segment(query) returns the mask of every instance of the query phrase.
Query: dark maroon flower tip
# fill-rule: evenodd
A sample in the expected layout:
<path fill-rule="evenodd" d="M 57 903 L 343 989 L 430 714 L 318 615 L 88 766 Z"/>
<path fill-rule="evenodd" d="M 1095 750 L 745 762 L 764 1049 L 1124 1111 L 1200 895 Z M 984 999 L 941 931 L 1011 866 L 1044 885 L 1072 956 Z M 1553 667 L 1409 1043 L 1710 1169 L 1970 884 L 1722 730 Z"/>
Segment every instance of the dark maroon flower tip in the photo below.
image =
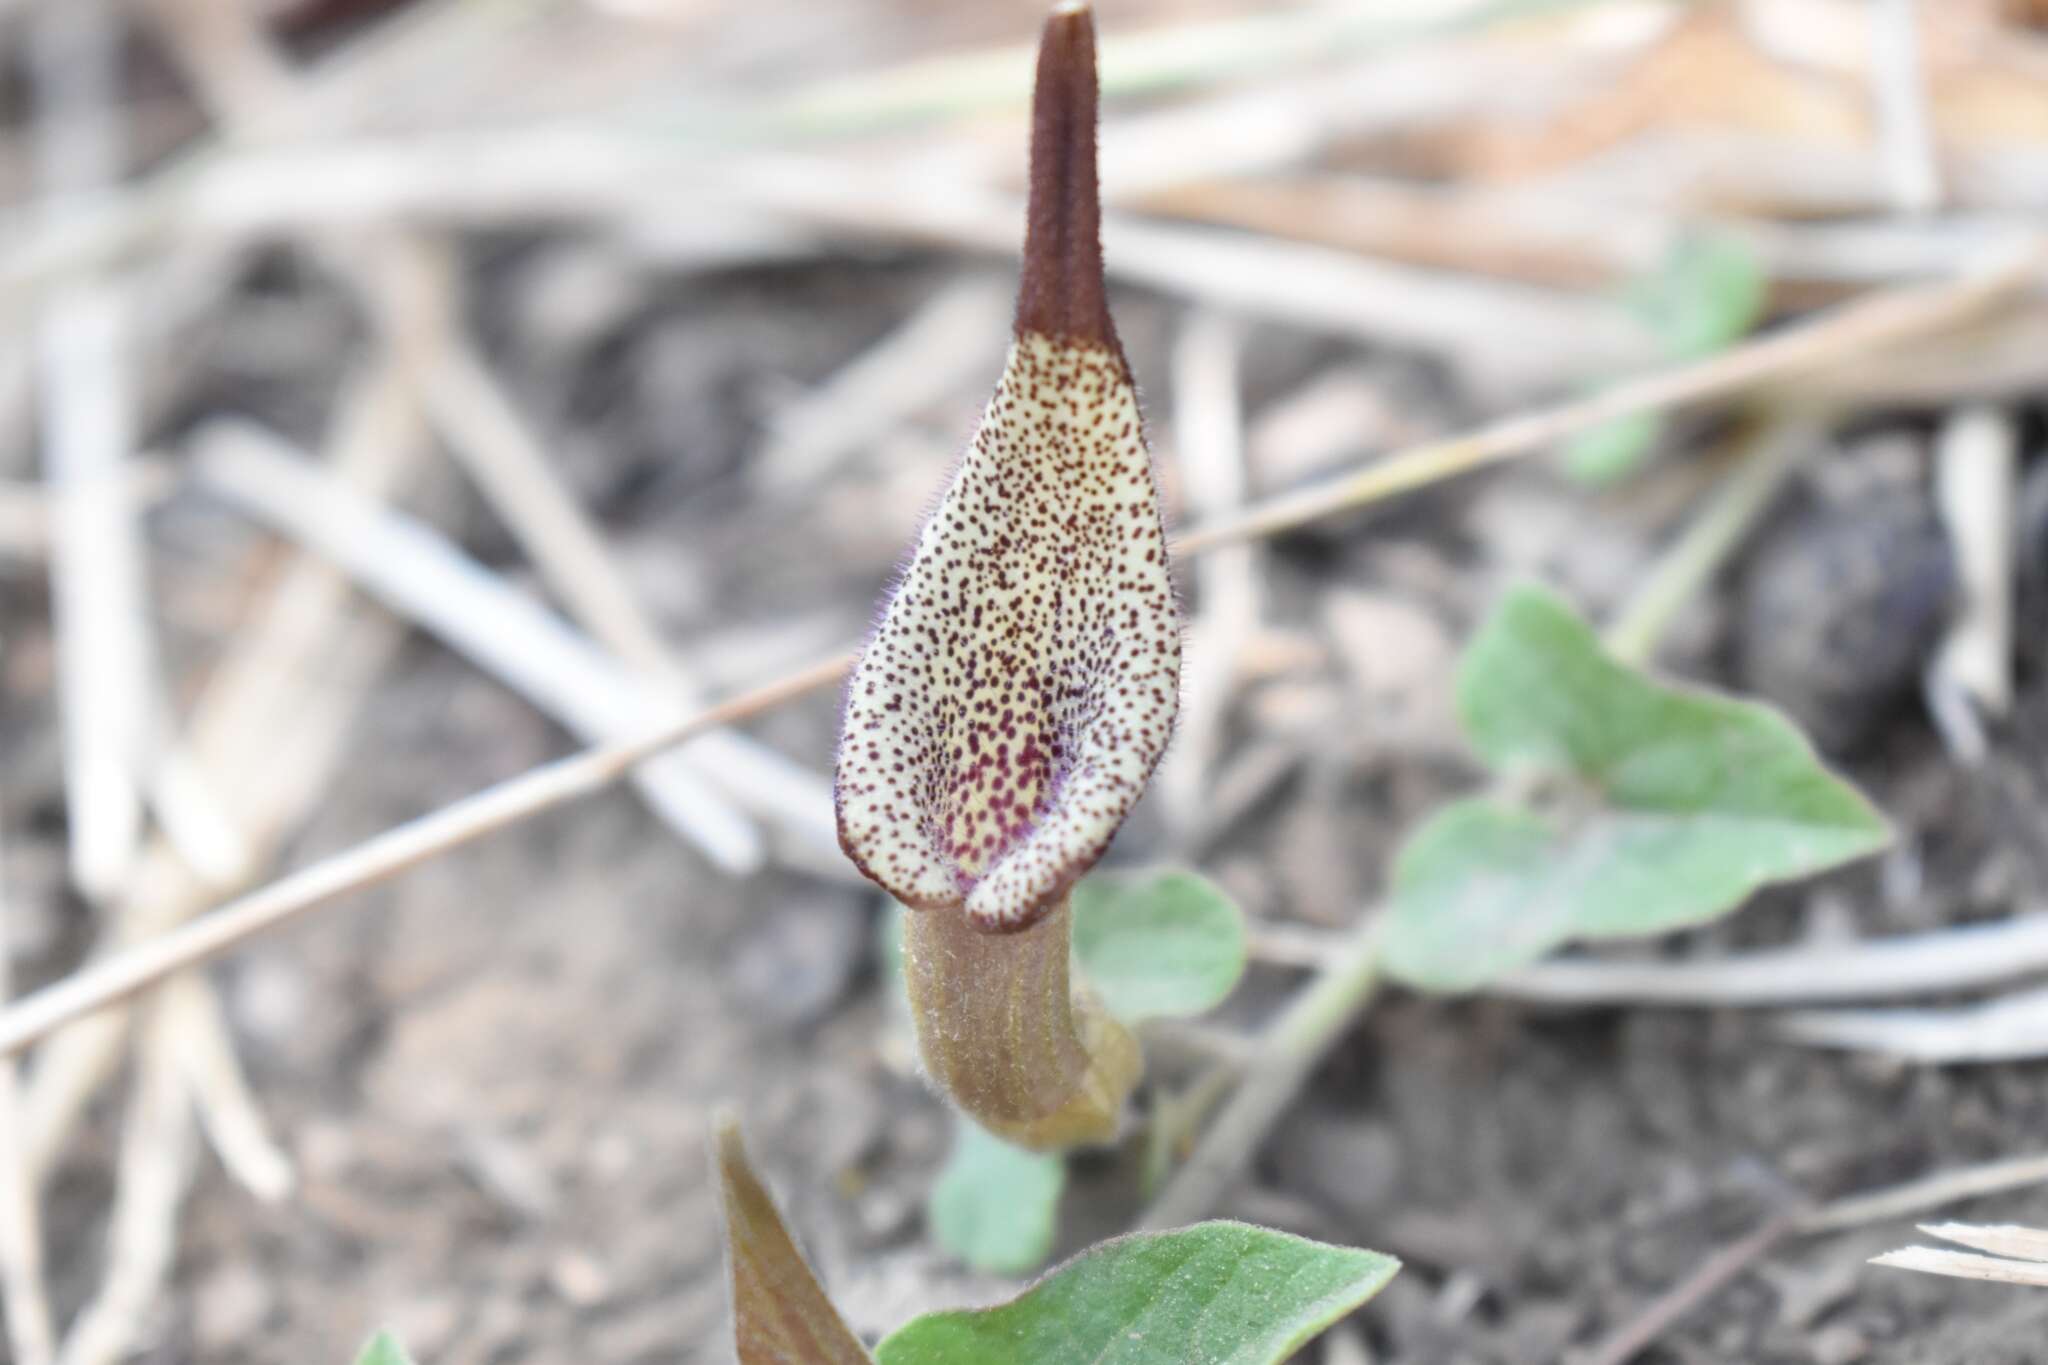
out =
<path fill-rule="evenodd" d="M 1097 349 L 1120 350 L 1107 305 L 1100 237 L 1100 207 L 1097 162 L 1098 88 L 1093 17 L 1086 3 L 1063 3 L 1048 17 L 1042 34 L 1034 89 L 1027 224 L 1016 323 L 1018 332 L 1033 332 Z"/>

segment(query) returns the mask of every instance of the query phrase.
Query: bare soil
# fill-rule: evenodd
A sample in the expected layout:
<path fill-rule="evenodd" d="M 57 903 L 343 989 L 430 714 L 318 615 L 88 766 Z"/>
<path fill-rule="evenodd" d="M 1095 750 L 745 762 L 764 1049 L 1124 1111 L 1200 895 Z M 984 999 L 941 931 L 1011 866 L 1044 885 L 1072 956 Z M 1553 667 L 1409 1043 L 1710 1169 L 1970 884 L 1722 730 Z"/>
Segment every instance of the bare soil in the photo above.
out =
<path fill-rule="evenodd" d="M 874 963 L 878 896 L 854 883 L 778 871 L 740 884 L 720 877 L 622 790 L 544 816 L 351 900 L 217 969 L 262 1101 L 302 1168 L 296 1197 L 265 1207 L 203 1161 L 152 1362 L 339 1362 L 374 1325 L 393 1325 L 431 1365 L 727 1360 L 721 1267 L 703 1144 L 713 1107 L 735 1105 L 806 1246 L 860 1328 L 877 1331 L 921 1308 L 999 1295 L 931 1248 L 920 1208 L 948 1138 Z M 1398 1253 L 1408 1268 L 1358 1322 L 1375 1361 L 1430 1365 L 1565 1361 L 1769 1217 L 1807 1201 L 2039 1147 L 2048 1126 L 2048 1065 L 1921 1068 L 1792 1047 L 1738 1012 L 1627 1009 L 1572 1012 L 1394 994 L 1375 1004 L 1293 1108 L 1228 1212 Z M 516 241 L 492 250 L 482 306 L 497 352 L 683 653 L 734 686 L 855 636 L 984 395 L 966 389 L 921 416 L 909 438 L 859 453 L 818 484 L 770 496 L 752 459 L 777 408 L 846 363 L 948 278 L 937 262 L 902 258 L 738 273 L 657 289 L 600 334 L 536 341 L 529 310 L 558 247 Z M 1681 521 L 1699 476 L 1675 459 L 1627 495 L 1592 496 L 1533 462 L 1292 536 L 1262 551 L 1270 627 L 1294 649 L 1238 696 L 1211 788 L 1215 819 L 1184 839 L 1150 806 L 1125 830 L 1117 860 L 1196 860 L 1272 920 L 1340 926 L 1371 902 L 1403 829 L 1475 778 L 1434 706 L 1459 641 L 1503 582 L 1541 573 L 1599 615 Z M 1664 660 L 1685 677 L 1766 690 L 1788 706 L 1867 707 L 1836 756 L 1899 823 L 1898 849 L 1877 862 L 1765 897 L 1720 927 L 1622 951 L 1686 958 L 1825 932 L 1877 935 L 2016 913 L 2048 876 L 2048 671 L 2030 654 L 2020 710 L 1978 771 L 1949 760 L 1915 700 L 1917 657 L 1836 659 L 1763 605 L 1826 519 L 1874 528 L 1876 564 L 1907 563 L 1916 518 L 1864 515 L 1872 497 L 1925 501 L 1917 460 L 1902 479 L 1814 478 L 1675 631 Z M 1641 1362 L 2015 1365 L 2048 1357 L 2048 1297 L 1865 1267 L 1911 1229 L 1894 1224 L 1782 1243 L 1661 1338 Z M 362 705 L 345 770 L 289 856 L 299 865 L 572 747 L 567 737 L 433 642 L 417 639 Z M 75 962 L 89 935 L 59 888 L 61 817 L 42 584 L 19 574 L 0 585 L 8 706 L 0 734 L 16 902 L 43 908 L 25 971 L 45 979 Z M 1246 383 L 1252 421 L 1313 377 L 1352 375 L 1385 414 L 1358 444 L 1470 419 L 1456 375 L 1405 357 L 1255 328 Z M 181 690 L 200 678 L 223 641 L 196 582 L 263 549 L 221 509 L 181 492 L 153 524 Z M 52 1229 L 60 1310 L 73 1309 L 98 1281 L 116 1113 L 108 1109 L 65 1161 Z M 1121 295 L 1117 310 L 1168 470 L 1174 445 L 1167 347 L 1184 314 L 1158 298 Z M 1818 622 L 1891 609 L 1839 649 L 1876 649 L 1914 624 L 1911 583 L 1868 591 L 1825 571 L 1799 580 L 1796 605 Z M 250 407 L 310 438 L 322 405 L 286 384 L 229 371 L 188 413 Z M 835 703 L 819 695 L 763 719 L 753 729 L 819 771 L 830 765 Z M 1823 465 L 1886 468 L 1925 442 L 1925 413 L 1872 420 Z M 1130 1206 L 1126 1161 L 1089 1158 L 1075 1234 L 1100 1232 Z M 1253 1026 L 1297 978 L 1261 965 L 1221 1019 Z M 441 510 L 484 558 L 518 573 L 511 545 L 475 505 Z M 1959 1207 L 1958 1217 L 2048 1225 L 2048 1191 Z M 318 283 L 288 277 L 263 286 L 295 297 Z"/>

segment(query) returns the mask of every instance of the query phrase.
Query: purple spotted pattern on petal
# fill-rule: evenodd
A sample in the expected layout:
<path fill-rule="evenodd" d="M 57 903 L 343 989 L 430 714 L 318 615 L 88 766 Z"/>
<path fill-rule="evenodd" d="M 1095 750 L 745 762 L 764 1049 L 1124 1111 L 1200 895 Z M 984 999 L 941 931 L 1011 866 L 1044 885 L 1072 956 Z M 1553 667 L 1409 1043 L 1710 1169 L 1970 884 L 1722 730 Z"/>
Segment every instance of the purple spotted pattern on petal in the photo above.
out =
<path fill-rule="evenodd" d="M 1035 84 L 1029 201 L 1015 345 L 980 428 L 921 535 L 906 571 L 849 683 L 835 783 L 840 843 L 859 868 L 907 906 L 930 910 L 963 906 L 971 924 L 989 931 L 1017 931 L 1037 922 L 1102 854 L 1141 793 L 1169 738 L 1177 703 L 1180 631 L 1161 518 L 1133 385 L 1107 309 L 1100 244 L 1095 134 L 1098 96 L 1092 19 L 1085 4 L 1063 3 L 1046 23 Z"/>
<path fill-rule="evenodd" d="M 851 680 L 836 777 L 841 843 L 862 871 L 907 905 L 927 909 L 963 905 L 972 922 L 988 930 L 1017 930 L 1034 923 L 1101 854 L 1140 795 L 1169 738 L 1177 703 L 1180 622 L 1168 572 L 1163 528 L 1135 398 L 1120 352 L 1022 332 L 980 429 L 923 533 L 907 570 Z"/>

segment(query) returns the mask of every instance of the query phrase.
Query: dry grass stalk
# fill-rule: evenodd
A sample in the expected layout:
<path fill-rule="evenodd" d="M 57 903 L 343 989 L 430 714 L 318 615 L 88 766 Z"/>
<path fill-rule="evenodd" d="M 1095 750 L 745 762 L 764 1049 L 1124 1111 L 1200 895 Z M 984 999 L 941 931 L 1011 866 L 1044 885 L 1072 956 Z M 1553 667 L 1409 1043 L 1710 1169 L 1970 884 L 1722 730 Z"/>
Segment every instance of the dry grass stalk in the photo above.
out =
<path fill-rule="evenodd" d="M 21 1120 L 18 1069 L 13 1059 L 0 1059 L 0 1311 L 4 1311 L 11 1356 L 16 1365 L 48 1365 L 54 1354 L 54 1328 L 43 1268 L 42 1240 L 36 1187 L 21 1147 Z M 11 944 L 9 930 L 11 902 L 5 882 L 5 861 L 0 857 L 0 1003 L 11 997 Z"/>
<path fill-rule="evenodd" d="M 18 1365 L 48 1365 L 54 1354 L 54 1328 L 43 1268 L 41 1225 L 36 1196 L 19 1144 L 20 1124 L 18 1069 L 13 1060 L 0 1061 L 0 1308 L 4 1310 L 11 1359 Z"/>
<path fill-rule="evenodd" d="M 1939 207 L 1941 189 L 1921 55 L 1919 0 L 1881 0 L 1871 7 L 1872 34 L 1870 72 L 1879 124 L 1879 142 L 1893 206 L 1901 215 L 1926 215 Z"/>
<path fill-rule="evenodd" d="M 1950 1223 L 1920 1226 L 1922 1232 L 1975 1249 L 1968 1251 L 1922 1246 L 1907 1247 L 1872 1258 L 1871 1264 L 1951 1277 L 2048 1288 L 2048 1231 L 2009 1225 L 1982 1226 Z"/>
<path fill-rule="evenodd" d="M 147 735 L 150 641 L 139 530 L 124 467 L 133 445 L 126 292 L 116 281 L 75 281 L 50 299 L 38 332 L 46 471 L 55 519 L 51 573 L 73 881 L 95 903 L 115 895 L 139 852 L 142 828 L 140 769 Z M 59 226 L 77 221 L 79 204 L 120 177 L 124 155 L 119 99 L 119 20 L 107 0 L 44 8 L 35 18 L 36 148 L 42 184 L 51 197 L 44 217 Z"/>
<path fill-rule="evenodd" d="M 1260 552 L 1254 544 L 1228 546 L 1204 558 L 1194 569 L 1198 608 L 1189 622 L 1176 739 L 1157 777 L 1158 792 L 1169 821 L 1184 835 L 1196 826 L 1209 789 L 1210 769 L 1221 747 L 1224 723 L 1237 690 L 1245 646 L 1259 628 L 1262 606 Z M 1247 486 L 1240 370 L 1244 338 L 1242 326 L 1219 315 L 1203 313 L 1188 323 L 1174 351 L 1174 434 L 1188 509 L 1199 517 L 1220 516 L 1245 503 Z"/>
<path fill-rule="evenodd" d="M 1796 1219 L 1788 1214 L 1768 1220 L 1746 1236 L 1712 1254 L 1693 1271 L 1584 1356 L 1580 1365 L 1625 1365 L 1675 1323 L 1694 1310 L 1756 1262 L 1795 1229 Z"/>
<path fill-rule="evenodd" d="M 2048 1288 L 2048 1265 L 1944 1248 L 1914 1246 L 1872 1257 L 1871 1264 L 1948 1277 Z"/>
<path fill-rule="evenodd" d="M 1532 451 L 1619 416 L 1722 396 L 1960 324 L 2035 280 L 2038 254 L 2031 252 L 1945 285 L 1894 289 L 1715 357 L 1622 386 L 1615 394 L 1528 413 L 1449 441 L 1434 441 L 1388 457 L 1361 474 L 1255 507 L 1221 525 L 1198 528 L 1175 543 L 1179 553 L 1199 553 L 1234 539 L 1269 534 Z M 200 924 L 73 975 L 0 1013 L 0 1056 L 17 1052 L 54 1028 L 126 998 L 170 973 L 212 958 L 314 907 L 543 809 L 603 787 L 642 760 L 711 726 L 743 718 L 834 682 L 844 670 L 844 656 L 747 691 L 678 725 L 536 769 L 397 828 L 238 901 Z"/>
<path fill-rule="evenodd" d="M 286 1198 L 297 1181 L 292 1161 L 271 1135 L 246 1079 L 233 1046 L 232 1033 L 218 997 L 202 977 L 189 975 L 172 980 L 163 994 L 161 1026 L 172 1035 L 176 1064 L 209 1140 L 228 1172 L 244 1187 L 268 1203 Z"/>
<path fill-rule="evenodd" d="M 1921 1231 L 1951 1242 L 1995 1255 L 2048 1264 L 2048 1231 L 2013 1225 L 1971 1225 L 1952 1222 L 1921 1226 Z"/>
<path fill-rule="evenodd" d="M 1992 744 L 1982 717 L 2002 717 L 2009 711 L 2013 694 L 2016 539 L 2020 439 L 2015 419 L 1993 407 L 1973 405 L 1956 409 L 1945 421 L 1936 444 L 1934 488 L 1958 574 L 1959 604 L 1925 678 L 1931 712 L 1952 754 L 1965 765 L 1983 762 Z"/>
<path fill-rule="evenodd" d="M 132 446 L 132 404 L 123 295 L 113 283 L 90 280 L 53 298 L 43 334 L 47 379 L 45 417 L 56 506 L 53 560 L 72 814 L 74 876 L 89 896 L 112 900 L 126 884 L 141 846 L 141 775 L 147 763 L 155 675 L 142 586 L 142 558 L 132 485 L 123 468 Z M 154 1005 L 161 1022 L 140 1060 L 105 1278 L 100 1293 L 78 1318 L 57 1359 L 69 1365 L 100 1365 L 125 1355 L 169 1270 L 192 1116 L 171 1056 L 182 1035 L 173 994 Z M 46 10 L 39 20 L 37 75 L 46 92 L 41 122 L 46 179 L 64 194 L 98 189 L 123 169 L 115 91 L 120 59 L 120 24 L 108 5 L 83 4 Z M 57 1148 L 44 1099 L 55 1092 L 75 1107 L 95 1086 L 121 1036 L 118 1024 L 99 1023 L 85 1052 L 45 1056 L 24 1113 L 10 1116 L 10 1181 L 19 1180 L 21 1201 L 32 1208 L 37 1183 Z M 186 791 L 165 793 L 171 820 L 188 832 Z M 33 1305 L 26 1305 L 31 1349 L 39 1351 Z"/>
<path fill-rule="evenodd" d="M 1565 379 L 1586 379 L 1640 365 L 1653 355 L 1646 332 L 1608 302 L 1499 280 L 1481 280 L 1351 255 L 1311 245 L 1128 216 L 1108 215 L 1101 227 L 1109 273 L 1117 281 L 1149 286 L 1208 307 L 1388 344 L 1403 344 L 1455 356 L 1481 388 L 1518 399 Z M 901 237 L 982 251 L 1012 252 L 1019 204 L 1012 195 L 966 187 L 942 194 L 911 172 L 894 176 L 863 164 L 762 162 L 734 175 L 742 201 L 868 236 Z"/>
<path fill-rule="evenodd" d="M 1712 961 L 1644 963 L 1571 957 L 1542 962 L 1491 985 L 1489 993 L 1559 1005 L 1661 1004 L 1724 1007 L 1766 1007 L 1809 1002 L 1891 998 L 1978 989 L 2048 971 L 2048 917 L 2034 911 L 2004 921 L 1953 926 L 1940 930 L 1846 944 L 1757 951 Z M 1285 943 L 1282 948 L 1300 957 L 1302 946 Z"/>
<path fill-rule="evenodd" d="M 107 1267 L 100 1288 L 70 1326 L 58 1357 L 58 1365 L 117 1365 L 145 1337 L 149 1312 L 159 1299 L 174 1261 L 178 1215 L 191 1176 L 194 1112 L 174 1057 L 175 1028 L 149 1029 L 139 1059 L 138 1076 L 124 1120 L 113 1213 L 108 1233 Z M 168 995 L 151 1003 L 160 1020 L 172 1003 Z"/>
<path fill-rule="evenodd" d="M 540 443 L 459 323 L 453 264 L 444 246 L 420 234 L 381 231 L 367 240 L 316 237 L 315 250 L 363 297 L 371 314 L 387 327 L 394 324 L 390 281 L 406 281 L 408 297 L 432 299 L 413 311 L 408 344 L 419 367 L 426 410 L 453 452 L 571 612 L 608 648 L 674 693 L 678 713 L 692 707 L 694 687 L 681 671 L 591 524 L 554 472 Z M 291 114 L 302 83 L 247 11 L 183 0 L 159 0 L 157 11 L 175 48 L 217 118 L 231 128 L 259 123 L 273 131 L 311 120 Z M 757 871 L 766 854 L 758 831 L 695 771 L 695 760 L 680 757 L 642 780 L 663 817 L 729 875 Z M 826 800 L 821 779 L 811 776 L 814 809 Z M 736 766 L 742 776 L 758 772 L 744 752 Z M 773 776 L 802 780 L 784 763 Z"/>
<path fill-rule="evenodd" d="M 1545 185 L 1419 185 L 1397 180 L 1304 171 L 1247 182 L 1197 183 L 1146 197 L 1141 207 L 1155 214 L 1253 231 L 1407 263 L 1551 286 L 1583 287 L 1612 284 L 1654 269 L 1687 233 L 1701 230 L 1700 218 L 1654 202 L 1606 202 Z M 1875 219 L 1815 222 L 1738 218 L 1712 220 L 1712 232 L 1744 244 L 1783 293 L 1822 301 L 1847 289 L 1950 276 L 2030 235 L 2035 215 L 2022 212 L 1981 212 L 1921 220 Z"/>
<path fill-rule="evenodd" d="M 2048 1155 L 2038 1154 L 2001 1160 L 1943 1172 L 1893 1186 L 1845 1197 L 1802 1215 L 1799 1231 L 1809 1234 L 1831 1232 L 1914 1215 L 1970 1199 L 2048 1183 Z"/>
<path fill-rule="evenodd" d="M 767 490 L 793 492 L 813 488 L 841 462 L 875 441 L 917 410 L 954 392 L 971 378 L 976 380 L 996 355 L 1010 301 L 1008 289 L 976 275 L 947 286 L 898 327 L 814 390 L 776 415 L 758 464 Z"/>
<path fill-rule="evenodd" d="M 1820 1010 L 1796 1011 L 1776 1020 L 1777 1031 L 1784 1037 L 1813 1046 L 1881 1053 L 1926 1064 L 1978 1063 L 2038 1058 L 2048 1054 L 2048 988 L 2037 988 L 1955 1007 Z"/>
<path fill-rule="evenodd" d="M 1606 422 L 1644 412 L 1681 408 L 1794 377 L 1964 323 L 2035 282 L 2048 256 L 2048 244 L 2036 241 L 1985 269 L 1946 283 L 1882 291 L 1700 361 L 1620 383 L 1592 397 L 1510 417 L 1472 432 L 1399 452 L 1363 469 L 1272 500 L 1225 521 L 1200 526 L 1179 539 L 1182 550 L 1245 537 L 1269 535 L 1343 510 L 1519 456 Z"/>
<path fill-rule="evenodd" d="M 157 716 L 155 754 L 149 773 L 148 796 L 162 839 L 202 880 L 221 886 L 238 884 L 252 874 L 253 853 L 206 773 L 182 737 L 175 733 L 171 704 L 161 679 L 153 679 L 150 691 Z"/>
<path fill-rule="evenodd" d="M 1584 1365 L 1623 1365 L 1673 1323 L 1788 1236 L 1834 1232 L 1906 1216 L 1959 1201 L 2048 1181 L 2048 1159 L 2037 1156 L 1967 1168 L 1777 1216 L 1737 1243 L 1716 1253 L 1588 1356 Z M 1951 1223 L 1922 1226 L 1921 1231 L 1991 1254 L 1978 1255 L 1918 1246 L 1876 1257 L 1871 1263 L 1946 1275 L 2029 1284 L 2048 1284 L 2048 1232 L 2013 1226 L 1978 1226 Z"/>
<path fill-rule="evenodd" d="M 48 498 L 42 489 L 10 483 L 0 487 L 0 557 L 21 562 L 31 562 L 47 556 L 50 539 Z"/>
<path fill-rule="evenodd" d="M 329 480 L 279 438 L 251 424 L 218 420 L 195 435 L 201 478 L 236 505 L 329 561 L 397 614 L 422 626 L 590 742 L 616 740 L 658 724 L 675 711 L 668 699 L 529 596 L 513 588 L 422 523 L 389 511 Z M 725 858 L 730 871 L 748 870 L 761 853 L 753 830 L 708 791 L 693 760 L 728 759 L 736 745 L 728 744 L 705 755 L 694 746 L 650 763 L 634 778 L 654 810 Z M 813 841 L 830 845 L 829 799 L 815 809 L 822 828 Z"/>
<path fill-rule="evenodd" d="M 1609 203 L 1661 205 L 1671 212 L 1784 219 L 1881 217 L 1892 206 L 1883 168 L 1863 147 L 1717 130 L 1672 127 L 1643 134 L 1612 150 L 1587 157 L 1544 181 L 1548 186 L 1596 209 Z M 2015 215 L 2038 214 L 2042 201 L 2043 151 L 2038 144 L 1983 145 L 1949 163 L 1951 198 L 1971 210 Z"/>
<path fill-rule="evenodd" d="M 423 219 L 495 225 L 534 220 L 632 221 L 647 215 L 775 216 L 863 237 L 906 239 L 1005 255 L 1015 250 L 1016 196 L 969 185 L 943 193 L 919 162 L 877 166 L 871 158 L 753 157 L 736 162 L 647 145 L 619 132 L 598 129 L 334 143 L 314 148 L 245 150 L 207 165 L 151 201 L 159 218 L 146 232 L 124 218 L 98 252 L 132 251 L 144 242 L 331 235 Z M 1345 335 L 1421 346 L 1476 366 L 1474 380 L 1517 399 L 1563 380 L 1592 378 L 1648 361 L 1654 353 L 1646 333 L 1611 303 L 1508 281 L 1472 279 L 1299 243 L 1118 215 L 1104 225 L 1112 275 L 1205 304 Z M 90 233 L 44 244 L 22 229 L 0 251 L 0 295 L 27 296 L 99 261 Z"/>
<path fill-rule="evenodd" d="M 325 787 L 342 753 L 342 737 L 362 692 L 397 649 L 400 631 L 386 618 L 350 612 L 355 597 L 344 578 L 310 556 L 299 556 L 281 568 L 209 681 L 186 730 L 190 754 L 213 783 L 252 857 L 250 873 L 263 866 Z M 422 440 L 406 356 L 392 353 L 344 389 L 330 443 L 330 461 L 351 486 L 381 494 L 397 486 Z M 25 1149 L 38 1179 L 50 1170 L 86 1103 L 115 1068 L 126 1033 L 126 1017 L 111 1012 L 65 1032 L 43 1049 L 25 1099 Z M 146 851 L 100 958 L 173 929 L 228 891 L 198 875 L 165 843 Z"/>
<path fill-rule="evenodd" d="M 1773 1217 L 1744 1239 L 1714 1254 L 1586 1357 L 1585 1365 L 1623 1365 L 1671 1325 L 1788 1236 L 1835 1232 L 1910 1215 L 1932 1208 L 2048 1180 L 2048 1158 L 2034 1156 L 1955 1171 Z M 1873 1263 L 1940 1274 L 2048 1285 L 2048 1232 L 2012 1226 L 1975 1226 L 1949 1223 L 1922 1227 L 1922 1231 L 1993 1255 L 1975 1255 L 1925 1247 L 1909 1248 L 1875 1258 Z"/>
<path fill-rule="evenodd" d="M 1540 42 L 1443 41 L 1413 45 L 1301 74 L 1287 81 L 1247 86 L 1229 85 L 1159 109 L 1124 110 L 1104 126 L 1102 149 L 1106 199 L 1120 206 L 1154 212 L 1163 199 L 1209 187 L 1218 201 L 1255 188 L 1271 176 L 1314 163 L 1324 155 L 1378 137 L 1398 137 L 1424 126 L 1507 113 L 1526 118 L 1538 109 L 1561 103 L 1613 70 L 1620 58 L 1613 32 L 1594 37 L 1561 25 Z M 982 178 L 994 184 L 1008 179 L 992 166 Z M 1646 35 L 1631 35 L 1630 45 L 1640 45 Z"/>
<path fill-rule="evenodd" d="M 48 559 L 55 536 L 54 493 L 44 484 L 9 481 L 0 485 L 0 557 L 30 565 Z M 138 516 L 144 514 L 176 488 L 176 472 L 151 457 L 138 457 L 125 462 L 125 475 L 131 486 L 126 495 Z"/>
<path fill-rule="evenodd" d="M 425 377 L 428 406 L 447 439 L 574 617 L 598 643 L 639 677 L 636 686 L 670 716 L 682 716 L 701 705 L 701 689 L 633 593 L 594 525 L 558 479 L 542 447 L 471 344 L 451 330 Z M 820 774 L 771 751 L 748 736 L 727 733 L 710 736 L 663 768 L 662 784 L 677 787 L 685 777 L 696 791 L 693 814 L 680 826 L 726 871 L 739 876 L 759 869 L 767 853 L 757 830 L 727 802 L 725 793 L 771 816 L 810 851 L 809 866 L 830 865 L 836 854 L 829 818 L 830 786 Z"/>
<path fill-rule="evenodd" d="M 1151 30 L 1124 34 L 1104 43 L 1103 90 L 1109 97 L 1193 87 L 1215 80 L 1263 74 L 1275 77 L 1357 53 L 1413 45 L 1427 38 L 1454 35 L 1498 16 L 1492 6 L 1464 3 L 1416 18 L 1391 19 L 1380 13 L 1314 7 L 1166 24 Z M 800 97 L 779 99 L 751 119 L 768 130 L 839 136 L 922 119 L 963 117 L 997 106 L 1015 106 L 1029 88 L 1031 50 L 1027 45 L 1008 45 L 914 60 L 808 88 Z"/>

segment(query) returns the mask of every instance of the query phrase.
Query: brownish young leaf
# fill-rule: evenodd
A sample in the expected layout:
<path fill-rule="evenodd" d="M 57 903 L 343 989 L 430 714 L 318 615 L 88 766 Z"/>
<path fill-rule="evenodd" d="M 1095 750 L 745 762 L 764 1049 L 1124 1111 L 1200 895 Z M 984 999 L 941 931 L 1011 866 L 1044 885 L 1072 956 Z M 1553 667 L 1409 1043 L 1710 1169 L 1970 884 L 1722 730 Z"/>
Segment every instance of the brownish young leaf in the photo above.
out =
<path fill-rule="evenodd" d="M 1097 94 L 1092 18 L 1084 4 L 1062 4 L 1046 22 L 1035 85 L 1028 220 L 1014 346 L 982 424 L 932 515 L 849 685 L 836 780 L 840 842 L 859 868 L 907 906 L 926 912 L 961 913 L 981 931 L 1020 932 L 1051 914 L 1067 890 L 1105 851 L 1164 750 L 1176 710 L 1180 630 L 1159 506 L 1131 376 L 1107 311 L 1100 244 L 1095 134 Z"/>
<path fill-rule="evenodd" d="M 791 1238 L 772 1199 L 750 1165 L 736 1119 L 723 1114 L 715 1121 L 714 1156 L 726 1233 L 731 1303 L 739 1365 L 873 1365 L 871 1356 L 836 1311 Z"/>

